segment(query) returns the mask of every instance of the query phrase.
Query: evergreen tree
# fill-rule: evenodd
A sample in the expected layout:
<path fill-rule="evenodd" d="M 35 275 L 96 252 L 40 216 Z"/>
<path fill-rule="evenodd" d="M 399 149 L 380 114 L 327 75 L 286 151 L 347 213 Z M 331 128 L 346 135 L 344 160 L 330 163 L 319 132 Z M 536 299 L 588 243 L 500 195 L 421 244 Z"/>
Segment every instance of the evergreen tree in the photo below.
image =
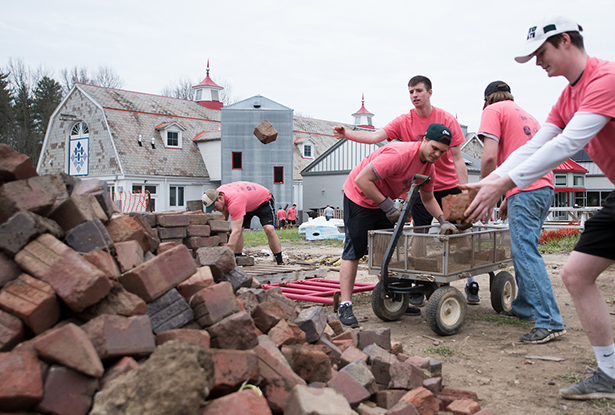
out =
<path fill-rule="evenodd" d="M 63 97 L 61 84 L 48 76 L 45 76 L 39 80 L 34 91 L 33 109 L 35 117 L 36 131 L 41 138 L 44 138 L 51 115 L 59 105 Z"/>
<path fill-rule="evenodd" d="M 7 144 L 13 146 L 14 117 L 12 107 L 13 103 L 13 99 L 8 78 L 9 74 L 0 72 L 0 143 Z"/>

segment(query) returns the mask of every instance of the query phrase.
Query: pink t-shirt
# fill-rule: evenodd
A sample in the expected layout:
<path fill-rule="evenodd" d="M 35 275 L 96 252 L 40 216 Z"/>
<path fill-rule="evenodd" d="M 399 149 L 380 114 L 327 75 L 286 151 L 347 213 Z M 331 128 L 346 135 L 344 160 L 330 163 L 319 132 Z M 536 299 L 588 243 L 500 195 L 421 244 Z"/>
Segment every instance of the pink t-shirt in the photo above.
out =
<path fill-rule="evenodd" d="M 478 135 L 483 135 L 495 139 L 498 143 L 498 147 L 496 165 L 501 165 L 513 151 L 520 147 L 533 137 L 536 132 L 540 129 L 540 125 L 536 119 L 516 104 L 513 100 L 505 100 L 490 105 L 483 110 Z M 553 173 L 550 172 L 523 190 L 528 191 L 548 186 L 553 188 Z M 506 198 L 521 191 L 517 186 L 506 193 Z"/>
<path fill-rule="evenodd" d="M 421 174 L 431 176 L 432 180 L 422 188 L 426 191 L 433 191 L 436 174 L 435 164 L 420 162 L 419 153 L 420 142 L 392 142 L 376 150 L 364 159 L 350 173 L 343 187 L 345 195 L 356 204 L 366 208 L 377 209 L 378 205 L 364 194 L 355 183 L 355 179 L 361 170 L 369 165 L 380 179 L 375 182 L 376 186 L 382 194 L 394 199 L 407 192 L 411 187 L 413 174 Z"/>
<path fill-rule="evenodd" d="M 295 220 L 296 218 L 296 208 L 292 208 L 291 206 L 288 211 L 288 220 Z"/>
<path fill-rule="evenodd" d="M 261 185 L 250 182 L 241 181 L 239 182 L 234 182 L 223 185 L 216 189 L 223 194 L 225 199 L 227 208 L 232 220 L 236 220 L 242 218 L 248 212 L 254 211 L 263 203 L 272 197 L 270 191 Z"/>
<path fill-rule="evenodd" d="M 581 78 L 575 86 L 567 85 L 557 102 L 553 107 L 546 121 L 564 129 L 576 112 L 582 112 L 593 113 L 606 116 L 611 118 L 595 137 L 584 147 L 586 151 L 610 181 L 615 183 L 615 82 L 615 63 L 590 57 Z"/>
<path fill-rule="evenodd" d="M 464 143 L 465 138 L 457 120 L 449 113 L 437 107 L 433 107 L 432 113 L 429 116 L 424 118 L 417 115 L 415 109 L 394 119 L 383 128 L 387 134 L 390 140 L 398 139 L 411 142 L 420 141 L 431 123 L 439 123 L 446 126 L 451 130 L 452 136 L 450 147 L 454 147 Z M 437 173 L 437 179 L 434 185 L 434 190 L 437 191 L 450 189 L 454 187 L 459 183 L 452 155 L 449 149 L 441 158 L 436 161 L 435 165 Z"/>
<path fill-rule="evenodd" d="M 286 211 L 283 209 L 281 209 L 277 211 L 277 216 L 279 220 L 285 220 L 286 216 Z"/>

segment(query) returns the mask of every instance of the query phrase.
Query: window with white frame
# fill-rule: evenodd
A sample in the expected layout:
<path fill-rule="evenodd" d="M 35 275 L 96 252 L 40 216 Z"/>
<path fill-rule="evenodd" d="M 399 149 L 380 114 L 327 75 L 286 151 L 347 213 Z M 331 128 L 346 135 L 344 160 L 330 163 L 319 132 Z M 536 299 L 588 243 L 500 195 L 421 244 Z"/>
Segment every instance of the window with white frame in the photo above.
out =
<path fill-rule="evenodd" d="M 311 143 L 304 143 L 303 148 L 303 157 L 306 158 L 313 158 L 312 146 Z"/>
<path fill-rule="evenodd" d="M 554 184 L 557 186 L 566 186 L 567 184 L 567 175 L 563 174 L 556 174 L 554 177 Z"/>
<path fill-rule="evenodd" d="M 584 176 L 582 175 L 574 175 L 573 178 L 573 185 L 576 186 L 580 187 L 584 187 Z"/>
<path fill-rule="evenodd" d="M 202 90 L 200 89 L 199 88 L 196 92 L 195 100 L 198 101 L 200 101 L 202 96 Z"/>
<path fill-rule="evenodd" d="M 167 130 L 166 133 L 166 147 L 173 147 L 177 148 L 181 147 L 181 131 L 177 131 Z"/>
<path fill-rule="evenodd" d="M 184 200 L 184 186 L 170 186 L 169 191 L 169 206 L 174 207 L 182 207 L 185 205 Z"/>

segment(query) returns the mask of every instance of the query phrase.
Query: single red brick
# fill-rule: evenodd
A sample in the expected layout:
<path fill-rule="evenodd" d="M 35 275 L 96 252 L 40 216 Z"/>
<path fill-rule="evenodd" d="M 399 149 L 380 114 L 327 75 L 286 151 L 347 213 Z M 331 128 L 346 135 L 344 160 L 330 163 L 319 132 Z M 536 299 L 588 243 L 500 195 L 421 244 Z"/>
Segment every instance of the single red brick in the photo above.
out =
<path fill-rule="evenodd" d="M 207 266 L 197 268 L 196 274 L 194 274 L 186 280 L 180 283 L 177 287 L 180 294 L 187 300 L 188 300 L 195 294 L 202 289 L 212 286 L 215 284 L 213 276 L 209 267 Z"/>
<path fill-rule="evenodd" d="M 164 227 L 184 227 L 189 225 L 189 219 L 188 215 L 172 213 L 166 213 L 156 213 L 157 222 L 159 226 Z"/>
<path fill-rule="evenodd" d="M 189 225 L 187 228 L 187 236 L 192 237 L 196 236 L 197 237 L 205 237 L 210 236 L 210 226 L 208 225 Z"/>
<path fill-rule="evenodd" d="M 16 351 L 8 353 L 0 353 L 0 408 L 7 411 L 23 411 L 27 410 L 43 398 L 43 384 L 41 371 L 41 367 L 35 353 L 24 351 Z"/>
<path fill-rule="evenodd" d="M 18 152 L 6 144 L 0 143 L 0 182 L 6 182 L 25 179 L 32 177 L 38 176 L 36 169 L 31 160 L 27 155 Z"/>
<path fill-rule="evenodd" d="M 102 222 L 106 222 L 108 218 L 94 195 L 88 194 L 83 194 L 79 195 L 72 195 L 51 211 L 47 216 L 48 217 L 58 223 L 65 232 L 70 230 L 81 224 L 94 219 L 98 219 Z"/>
<path fill-rule="evenodd" d="M 397 404 L 403 395 L 407 394 L 407 390 L 397 389 L 390 389 L 386 390 L 378 391 L 375 396 L 377 405 L 382 408 L 387 409 L 391 408 Z"/>
<path fill-rule="evenodd" d="M 289 346 L 283 346 L 281 350 L 294 372 L 308 383 L 315 382 L 328 382 L 331 378 L 331 363 L 328 357 L 324 351 L 318 349 L 317 346 L 305 345 L 293 345 Z"/>
<path fill-rule="evenodd" d="M 60 298 L 73 310 L 79 312 L 99 301 L 107 295 L 112 285 L 110 280 L 96 267 L 84 259 L 76 252 L 49 234 L 43 234 L 27 245 L 15 257 L 15 261 L 29 274 L 49 284 Z"/>
<path fill-rule="evenodd" d="M 39 334 L 55 325 L 60 317 L 60 308 L 54 291 L 51 286 L 43 281 L 34 278 L 26 274 L 21 274 L 17 279 L 7 283 L 0 292 L 0 309 L 1 309 L 20 318 L 32 331 L 35 335 Z"/>
<path fill-rule="evenodd" d="M 395 405 L 386 411 L 386 415 L 421 415 L 414 406 L 413 404 L 407 401 L 400 401 Z M 446 414 L 441 414 L 444 415 Z"/>
<path fill-rule="evenodd" d="M 144 253 L 140 244 L 136 241 L 127 241 L 123 242 L 119 242 L 115 243 L 116 253 L 116 257 L 121 273 L 124 273 L 140 265 L 144 262 Z"/>
<path fill-rule="evenodd" d="M 433 393 L 423 387 L 419 387 L 410 391 L 401 397 L 400 401 L 406 401 L 411 403 L 418 411 L 422 415 L 433 415 L 439 411 L 439 406 Z"/>
<path fill-rule="evenodd" d="M 341 362 L 340 368 L 345 366 L 356 361 L 360 361 L 367 362 L 369 357 L 369 355 L 356 347 L 349 345 L 343 352 L 340 358 Z M 334 342 L 335 345 L 335 339 Z"/>
<path fill-rule="evenodd" d="M 0 288 L 4 286 L 8 282 L 16 278 L 20 275 L 22 271 L 19 266 L 15 263 L 13 259 L 0 251 Z"/>
<path fill-rule="evenodd" d="M 100 250 L 95 250 L 97 251 L 92 251 L 83 255 L 83 258 L 95 266 L 105 274 L 109 279 L 116 280 L 120 275 L 120 271 L 118 265 L 115 260 L 108 252 Z"/>
<path fill-rule="evenodd" d="M 161 332 L 156 334 L 156 343 L 158 346 L 169 341 L 175 340 L 193 344 L 200 345 L 206 348 L 210 348 L 210 335 L 206 330 L 186 329 L 174 329 Z"/>
<path fill-rule="evenodd" d="M 151 236 L 138 220 L 127 215 L 122 215 L 110 220 L 105 226 L 112 240 L 116 243 L 130 240 L 134 240 L 140 243 L 144 252 L 148 252 L 152 250 L 152 242 L 153 238 Z"/>
<path fill-rule="evenodd" d="M 48 360 L 59 363 L 92 377 L 100 377 L 104 374 L 104 369 L 101 361 L 90 339 L 83 329 L 71 323 L 69 323 L 59 328 L 52 329 L 34 338 L 32 342 L 33 346 L 42 358 Z"/>
<path fill-rule="evenodd" d="M 351 406 L 355 406 L 367 399 L 371 396 L 369 391 L 347 372 L 341 371 L 337 373 L 328 381 L 327 386 L 336 390 L 342 394 L 348 401 Z"/>
<path fill-rule="evenodd" d="M 239 312 L 225 318 L 222 320 L 208 327 L 207 330 L 210 334 L 212 347 L 226 349 L 246 350 L 255 347 L 258 343 L 258 335 L 252 319 L 247 312 Z"/>
<path fill-rule="evenodd" d="M 97 303 L 76 314 L 78 318 L 84 321 L 88 321 L 105 314 L 129 317 L 146 314 L 147 310 L 147 304 L 140 297 L 125 290 L 121 284 L 113 281 L 113 286 L 107 296 Z"/>
<path fill-rule="evenodd" d="M 102 360 L 107 361 L 115 359 L 124 356 L 142 357 L 147 356 L 153 352 L 156 346 L 155 339 L 148 316 L 140 316 L 128 317 L 108 315 L 102 315 L 81 326 L 94 346 L 97 354 Z"/>
<path fill-rule="evenodd" d="M 454 415 L 471 415 L 476 413 L 481 410 L 480 404 L 472 399 L 463 399 L 459 400 L 456 400 L 449 404 L 446 408 L 447 411 L 453 412 Z"/>
<path fill-rule="evenodd" d="M 58 205 L 64 200 L 68 198 L 68 193 L 65 185 L 59 176 L 55 175 L 50 175 L 46 176 L 38 176 L 6 183 L 0 187 L 0 223 L 3 223 L 20 210 L 27 210 L 45 217 L 54 207 Z"/>
<path fill-rule="evenodd" d="M 257 328 L 259 328 L 264 333 L 268 333 L 269 330 L 285 318 L 285 313 L 275 300 L 268 300 L 257 305 L 255 309 L 252 312 L 252 317 Z"/>
<path fill-rule="evenodd" d="M 120 276 L 119 281 L 126 289 L 142 298 L 147 302 L 151 302 L 194 274 L 196 271 L 196 265 L 187 247 L 182 244 L 147 261 L 141 265 Z"/>
<path fill-rule="evenodd" d="M 302 344 L 306 341 L 305 333 L 297 325 L 293 323 L 289 323 L 285 320 L 280 320 L 278 324 L 269 330 L 268 335 L 274 342 L 276 346 L 280 347 L 283 345 L 298 344 Z"/>
<path fill-rule="evenodd" d="M 90 377 L 69 368 L 61 366 L 53 365 L 49 370 L 45 382 L 43 400 L 34 408 L 38 412 L 57 414 L 86 415 L 91 407 L 92 402 L 92 398 L 97 389 L 99 384 L 98 379 Z"/>
<path fill-rule="evenodd" d="M 478 397 L 475 392 L 460 390 L 451 389 L 445 388 L 441 392 L 436 394 L 436 397 L 442 401 L 445 408 L 447 406 L 451 403 L 456 400 L 465 399 L 471 399 L 478 402 Z"/>
<path fill-rule="evenodd" d="M 263 144 L 267 144 L 276 140 L 278 135 L 278 132 L 272 124 L 265 118 L 259 125 L 255 127 L 253 133 Z"/>
<path fill-rule="evenodd" d="M 186 237 L 187 233 L 186 226 L 179 227 L 161 227 L 157 228 L 158 237 L 162 240 L 173 239 L 182 239 Z"/>
<path fill-rule="evenodd" d="M 238 389 L 244 381 L 253 384 L 257 383 L 260 375 L 258 356 L 251 350 L 237 350 L 211 349 L 212 357 L 214 364 L 214 375 L 215 379 L 214 386 L 211 392 L 211 396 L 220 396 L 229 393 Z"/>
<path fill-rule="evenodd" d="M 0 352 L 4 352 L 12 350 L 14 346 L 15 346 L 24 339 L 25 331 L 23 322 L 18 318 L 10 314 L 0 310 Z"/>
<path fill-rule="evenodd" d="M 256 391 L 251 389 L 247 389 L 227 395 L 223 397 L 214 400 L 199 411 L 198 415 L 217 415 L 221 414 L 230 415 L 272 415 L 271 410 L 265 397 L 261 395 Z"/>
<path fill-rule="evenodd" d="M 169 241 L 165 242 L 161 242 L 157 249 L 156 254 L 159 255 L 177 246 L 177 243 L 173 242 L 167 242 Z"/>
<path fill-rule="evenodd" d="M 194 315 L 194 319 L 202 328 L 206 328 L 239 311 L 238 305 L 230 283 L 226 282 L 222 282 L 203 289 L 192 296 L 190 302 Z"/>

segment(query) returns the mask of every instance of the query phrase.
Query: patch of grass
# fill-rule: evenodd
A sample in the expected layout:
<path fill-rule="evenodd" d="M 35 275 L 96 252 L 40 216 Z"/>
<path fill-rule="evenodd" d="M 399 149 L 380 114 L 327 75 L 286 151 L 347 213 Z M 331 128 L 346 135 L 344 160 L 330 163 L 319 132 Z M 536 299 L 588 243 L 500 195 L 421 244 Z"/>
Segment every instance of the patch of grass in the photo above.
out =
<path fill-rule="evenodd" d="M 444 357 L 447 357 L 452 356 L 453 352 L 448 346 L 441 345 L 443 346 L 440 346 L 429 348 L 425 350 L 425 353 L 432 354 L 438 354 Z"/>
<path fill-rule="evenodd" d="M 551 253 L 563 251 L 568 252 L 572 251 L 579 239 L 579 236 L 568 236 L 561 239 L 556 240 L 552 240 L 539 244 L 539 251 L 542 253 Z"/>
<path fill-rule="evenodd" d="M 600 413 L 608 414 L 612 414 L 614 412 L 608 411 L 610 412 L 601 412 L 607 409 L 611 409 L 615 408 L 615 403 L 613 400 L 605 399 L 598 399 L 600 400 L 595 400 L 587 401 L 592 407 L 601 411 Z"/>
<path fill-rule="evenodd" d="M 578 383 L 583 380 L 583 378 L 580 374 L 576 373 L 568 373 L 560 375 L 561 380 L 569 383 L 574 384 Z"/>
<path fill-rule="evenodd" d="M 477 320 L 490 322 L 495 323 L 499 326 L 506 325 L 510 325 L 521 328 L 526 329 L 530 329 L 533 325 L 533 323 L 525 320 L 521 320 L 521 319 L 502 316 L 495 314 L 480 314 L 482 315 L 473 316 L 470 318 Z"/>
<path fill-rule="evenodd" d="M 307 241 L 303 236 L 298 234 L 298 228 L 294 228 L 292 229 L 277 229 L 276 231 L 281 243 L 288 243 L 296 245 L 317 245 L 336 246 L 343 247 L 343 240 L 338 240 L 330 239 L 315 241 Z M 244 240 L 244 246 L 251 247 L 259 246 L 268 244 L 267 238 L 265 232 L 262 230 L 246 230 L 243 232 Z"/>

